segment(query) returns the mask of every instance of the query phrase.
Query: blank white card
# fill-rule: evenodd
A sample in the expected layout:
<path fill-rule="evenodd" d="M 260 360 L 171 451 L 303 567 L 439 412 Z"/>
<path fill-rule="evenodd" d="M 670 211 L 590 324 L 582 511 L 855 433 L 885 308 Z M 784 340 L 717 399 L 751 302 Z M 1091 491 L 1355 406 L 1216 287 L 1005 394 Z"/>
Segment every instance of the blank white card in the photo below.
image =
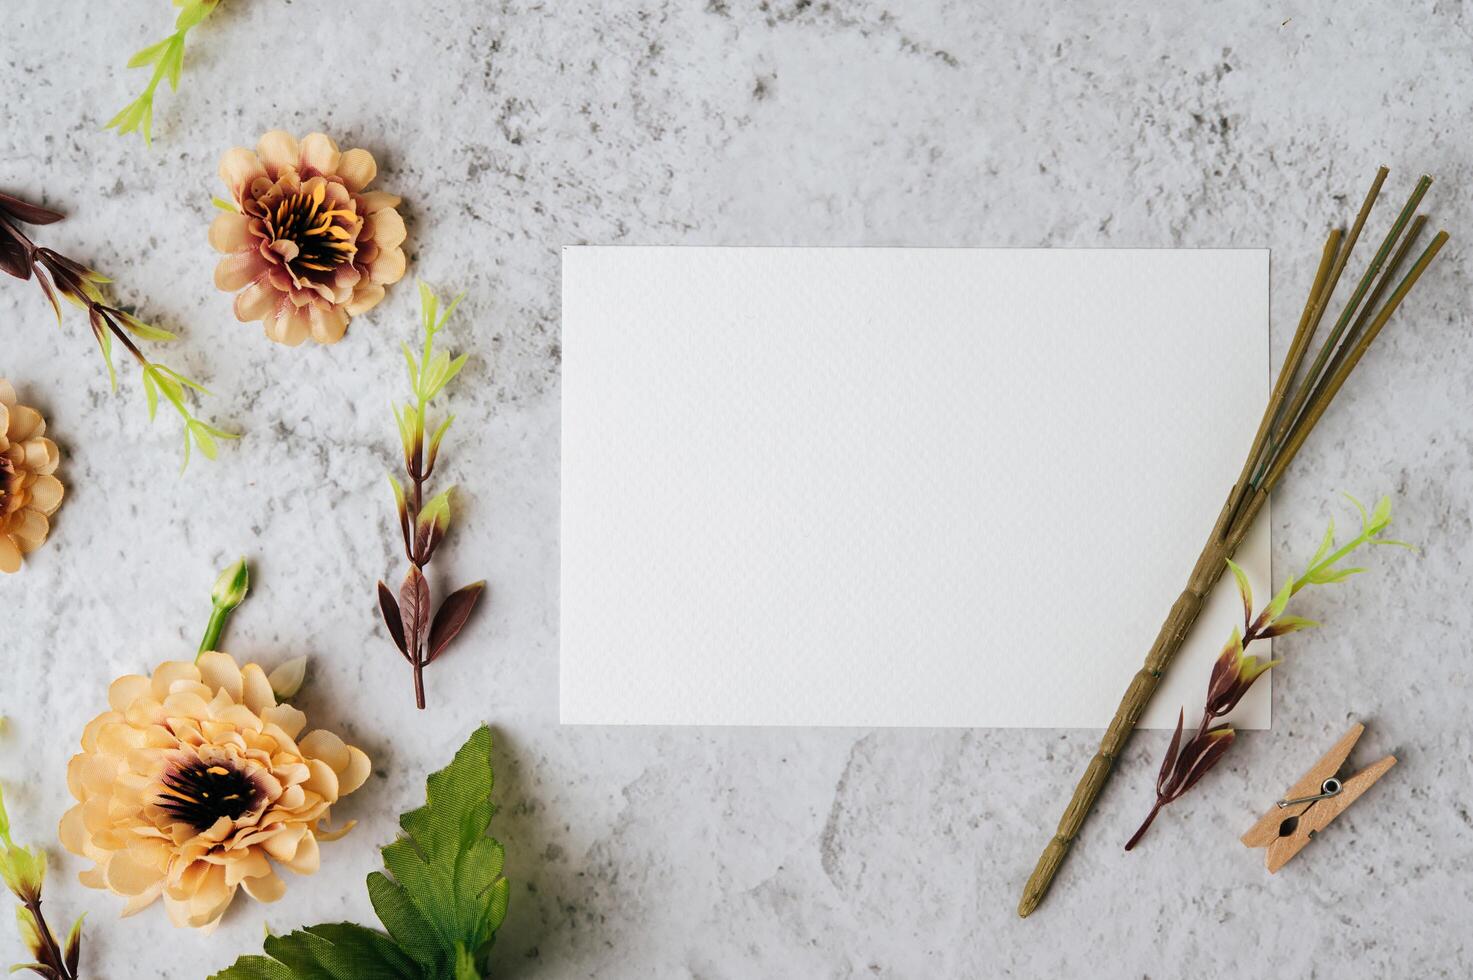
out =
<path fill-rule="evenodd" d="M 1062 250 L 832 248 L 568 247 L 563 254 L 561 717 L 565 723 L 621 724 L 1104 727 L 1182 586 L 1236 476 L 1268 396 L 1268 253 L 1263 250 Z M 1242 613 L 1229 574 L 1218 586 L 1143 722 L 1171 728 L 1181 707 L 1195 723 L 1211 663 Z M 1238 554 L 1258 596 L 1270 596 L 1267 513 Z M 1270 688 L 1261 681 L 1233 719 L 1245 727 L 1268 727 Z"/>

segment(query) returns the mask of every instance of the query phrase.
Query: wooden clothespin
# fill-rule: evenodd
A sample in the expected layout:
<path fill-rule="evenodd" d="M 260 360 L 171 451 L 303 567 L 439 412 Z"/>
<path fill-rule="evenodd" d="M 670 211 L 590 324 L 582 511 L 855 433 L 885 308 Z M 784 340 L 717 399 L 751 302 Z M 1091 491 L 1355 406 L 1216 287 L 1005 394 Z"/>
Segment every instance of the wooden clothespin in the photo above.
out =
<path fill-rule="evenodd" d="M 1395 757 L 1389 755 L 1343 781 L 1337 776 L 1350 752 L 1364 731 L 1364 725 L 1358 723 L 1288 791 L 1284 799 L 1280 800 L 1241 837 L 1242 843 L 1251 848 L 1266 847 L 1266 868 L 1273 874 L 1302 850 L 1313 836 L 1326 827 L 1396 763 Z"/>

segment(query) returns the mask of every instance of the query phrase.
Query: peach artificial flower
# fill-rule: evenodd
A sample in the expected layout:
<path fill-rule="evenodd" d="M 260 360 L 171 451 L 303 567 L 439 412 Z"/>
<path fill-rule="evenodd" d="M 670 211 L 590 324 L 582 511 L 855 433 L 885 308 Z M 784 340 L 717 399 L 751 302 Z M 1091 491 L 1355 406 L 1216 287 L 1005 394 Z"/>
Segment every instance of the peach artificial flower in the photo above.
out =
<path fill-rule="evenodd" d="M 22 555 L 36 549 L 46 540 L 50 529 L 49 517 L 59 508 L 63 495 L 63 486 L 53 474 L 59 464 L 59 452 L 54 442 L 45 437 L 46 421 L 34 408 L 18 404 L 15 390 L 8 381 L 0 377 L 0 572 L 14 573 L 22 567 Z"/>
<path fill-rule="evenodd" d="M 97 863 L 79 876 L 83 884 L 125 896 L 123 915 L 135 914 L 161 896 L 173 924 L 213 930 L 240 886 L 254 899 L 268 903 L 281 897 L 286 888 L 272 861 L 298 874 L 312 874 L 319 866 L 319 841 L 336 839 L 352 827 L 326 832 L 330 806 L 363 784 L 370 772 L 368 756 L 329 731 L 318 730 L 297 741 L 307 719 L 300 710 L 277 702 L 266 674 L 256 663 L 240 668 L 228 653 L 206 652 L 195 662 L 164 662 L 148 677 L 127 674 L 109 687 L 110 709 L 86 725 L 81 752 L 68 763 L 68 785 L 78 804 L 61 819 L 59 837 L 66 848 Z"/>
<path fill-rule="evenodd" d="M 215 283 L 222 290 L 235 293 L 234 312 L 240 322 L 261 321 L 270 340 L 296 347 L 310 337 L 319 344 L 336 343 L 345 334 L 349 319 L 379 304 L 387 286 L 401 280 L 407 263 L 401 246 L 407 234 L 397 208 L 400 197 L 366 189 L 378 172 L 373 156 L 361 147 L 342 152 L 326 134 L 312 133 L 300 141 L 278 129 L 262 136 L 255 152 L 237 146 L 223 155 L 219 171 L 237 210 L 217 216 L 208 233 L 211 246 L 225 254 L 216 267 Z"/>

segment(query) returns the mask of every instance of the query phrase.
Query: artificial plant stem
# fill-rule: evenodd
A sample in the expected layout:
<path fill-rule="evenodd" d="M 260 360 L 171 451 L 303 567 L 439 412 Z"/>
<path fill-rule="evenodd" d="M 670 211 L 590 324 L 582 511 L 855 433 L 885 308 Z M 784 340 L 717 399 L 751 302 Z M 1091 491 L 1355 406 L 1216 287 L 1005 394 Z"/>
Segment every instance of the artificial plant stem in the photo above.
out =
<path fill-rule="evenodd" d="M 1125 845 L 1124 850 L 1129 851 L 1135 847 L 1153 823 L 1162 808 L 1162 804 L 1159 797 L 1145 819 Z"/>
<path fill-rule="evenodd" d="M 1230 514 L 1235 516 L 1240 509 L 1252 485 L 1250 480 L 1268 441 L 1268 437 L 1288 397 L 1290 384 L 1308 347 L 1314 329 L 1313 314 L 1326 287 L 1331 267 L 1337 256 L 1342 235 L 1341 229 L 1333 228 L 1328 235 L 1310 292 L 1284 362 L 1276 380 L 1250 450 L 1239 475 L 1234 497 L 1229 507 Z"/>
<path fill-rule="evenodd" d="M 33 917 L 40 937 L 45 944 L 53 962 L 59 965 L 65 974 L 62 980 L 76 980 L 76 976 L 67 968 L 65 958 L 60 947 L 41 910 L 41 901 L 39 897 L 25 899 L 23 903 Z"/>
<path fill-rule="evenodd" d="M 1326 382 L 1323 389 L 1307 407 L 1304 416 L 1298 421 L 1285 446 L 1279 453 L 1263 482 L 1264 489 L 1271 490 L 1282 477 L 1292 459 L 1377 335 L 1448 239 L 1447 231 L 1439 231 L 1400 283 L 1341 365 Z"/>
<path fill-rule="evenodd" d="M 1439 232 L 1332 374 L 1313 393 L 1302 413 L 1288 413 L 1284 441 L 1271 443 L 1266 450 L 1259 438 L 1245 465 L 1245 471 L 1254 471 L 1257 454 L 1263 457 L 1256 470 L 1263 476 L 1234 485 L 1180 596 L 1172 606 L 1140 670 L 1135 674 L 1096 752 L 1079 781 L 1052 838 L 1046 846 L 1026 884 L 1017 911 L 1022 918 L 1031 914 L 1041 903 L 1144 710 L 1202 608 L 1206 596 L 1218 579 L 1295 455 L 1361 357 L 1447 239 L 1447 232 Z M 1306 342 L 1319 322 L 1387 172 L 1383 166 L 1378 173 L 1343 248 L 1339 249 L 1322 289 L 1311 288 L 1315 311 L 1295 334 Z M 1265 416 L 1271 420 L 1283 410 L 1282 399 L 1292 383 L 1291 368 L 1304 353 L 1292 344 Z"/>
<path fill-rule="evenodd" d="M 216 650 L 225 625 L 232 611 L 243 602 L 249 591 L 249 574 L 246 560 L 242 557 L 220 573 L 211 591 L 212 612 L 195 658 L 196 663 L 204 652 Z"/>
<path fill-rule="evenodd" d="M 1098 749 L 1081 778 L 1059 822 L 1056 833 L 1045 848 L 1025 888 L 1017 910 L 1021 918 L 1029 916 L 1041 902 L 1109 776 L 1131 733 L 1201 610 L 1206 596 L 1226 568 L 1225 558 L 1231 557 L 1260 506 L 1262 495 L 1255 492 L 1236 527 L 1228 527 L 1231 508 L 1237 496 L 1236 488 L 1230 493 L 1184 589 L 1171 608 L 1141 668 L 1133 678 Z"/>
<path fill-rule="evenodd" d="M 203 637 L 199 646 L 196 657 L 196 663 L 202 653 L 216 650 L 225 625 L 232 610 L 218 607 L 213 608 Z"/>
<path fill-rule="evenodd" d="M 1431 178 L 1425 175 L 1420 180 L 1370 263 L 1332 330 L 1316 355 L 1294 400 L 1276 428 L 1273 442 L 1280 446 L 1320 380 L 1325 368 L 1370 286 L 1380 272 L 1396 241 L 1400 236 L 1431 183 Z"/>
<path fill-rule="evenodd" d="M 1310 396 L 1310 401 L 1317 400 L 1327 382 L 1337 374 L 1341 366 L 1356 347 L 1367 326 L 1381 310 L 1381 297 L 1396 277 L 1419 238 L 1427 220 L 1426 215 L 1418 215 L 1411 224 L 1396 253 L 1391 259 L 1336 353 L 1322 373 L 1315 390 Z"/>

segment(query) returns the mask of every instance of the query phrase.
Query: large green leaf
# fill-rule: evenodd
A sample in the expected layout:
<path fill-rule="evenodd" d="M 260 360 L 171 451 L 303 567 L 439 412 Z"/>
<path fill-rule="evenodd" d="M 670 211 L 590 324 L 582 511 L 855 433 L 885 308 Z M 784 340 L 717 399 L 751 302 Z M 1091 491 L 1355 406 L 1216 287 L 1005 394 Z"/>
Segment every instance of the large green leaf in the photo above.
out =
<path fill-rule="evenodd" d="M 426 805 L 400 817 L 405 836 L 381 849 L 389 874 L 374 871 L 366 880 L 371 901 L 389 935 L 349 923 L 317 925 L 265 940 L 265 956 L 245 956 L 211 980 L 474 980 L 484 973 L 486 955 L 506 912 L 510 884 L 502 875 L 504 852 L 500 844 L 486 835 L 494 809 L 489 799 L 493 784 L 490 729 L 484 726 L 476 730 L 447 767 L 428 777 Z"/>

